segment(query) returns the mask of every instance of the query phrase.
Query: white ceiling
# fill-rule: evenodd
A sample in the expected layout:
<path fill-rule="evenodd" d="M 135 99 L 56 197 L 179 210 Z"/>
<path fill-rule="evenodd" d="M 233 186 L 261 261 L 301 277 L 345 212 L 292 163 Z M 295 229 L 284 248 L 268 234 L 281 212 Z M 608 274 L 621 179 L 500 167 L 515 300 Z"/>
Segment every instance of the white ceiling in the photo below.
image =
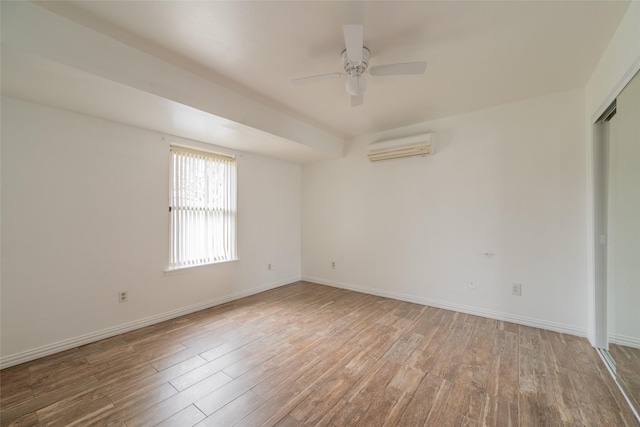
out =
<path fill-rule="evenodd" d="M 236 1 L 74 1 L 40 3 L 45 7 L 106 34 L 277 107 L 288 113 L 307 118 L 342 137 L 351 137 L 560 91 L 584 86 L 626 9 L 628 2 L 606 1 L 505 1 L 501 2 L 415 1 L 306 2 Z M 423 76 L 370 77 L 364 106 L 352 108 L 344 89 L 344 80 L 330 80 L 300 85 L 291 85 L 291 79 L 342 70 L 340 58 L 344 43 L 341 26 L 347 23 L 363 23 L 365 28 L 365 44 L 371 51 L 370 65 L 427 60 L 428 70 Z"/>
<path fill-rule="evenodd" d="M 185 138 L 298 163 L 307 163 L 333 157 L 300 143 L 249 127 L 183 104 L 63 65 L 19 52 L 9 46 L 2 46 L 2 79 L 3 91 L 6 95 L 54 106 L 60 108 Z"/>
<path fill-rule="evenodd" d="M 2 2 L 2 94 L 183 137 L 299 163 L 342 157 L 346 140 L 435 119 L 571 89 L 584 87 L 628 6 L 628 1 L 355 1 L 84 1 Z M 352 108 L 342 80 L 335 79 L 295 85 L 290 80 L 313 75 L 343 71 L 340 56 L 344 48 L 342 24 L 363 23 L 365 44 L 371 52 L 370 66 L 399 62 L 428 61 L 426 74 L 417 76 L 369 76 L 364 105 Z"/>

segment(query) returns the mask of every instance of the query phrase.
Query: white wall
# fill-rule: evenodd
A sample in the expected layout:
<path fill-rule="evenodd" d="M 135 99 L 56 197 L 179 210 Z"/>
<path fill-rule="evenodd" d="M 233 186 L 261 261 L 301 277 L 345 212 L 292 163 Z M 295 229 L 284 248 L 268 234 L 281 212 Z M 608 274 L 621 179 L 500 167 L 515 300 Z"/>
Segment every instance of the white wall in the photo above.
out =
<path fill-rule="evenodd" d="M 4 97 L 2 101 L 2 244 L 1 357 L 5 366 L 152 321 L 300 279 L 300 239 L 301 171 L 299 165 L 238 152 L 238 246 L 240 261 L 167 274 L 168 240 L 168 145 L 176 139 L 141 129 Z M 118 290 L 128 290 L 128 303 L 117 303 Z M 276 271 L 266 271 L 268 262 L 276 265 Z"/>
<path fill-rule="evenodd" d="M 386 134 L 360 138 L 352 143 L 344 159 L 303 166 L 303 222 L 303 277 L 310 280 L 459 310 L 584 335 L 587 327 L 585 157 L 583 116 L 585 95 L 581 89 L 424 123 Z M 373 164 L 366 159 L 366 145 L 376 140 L 424 132 L 434 131 L 439 141 L 438 152 L 433 157 L 405 159 Z M 508 292 L 510 282 L 522 282 L 522 297 L 510 296 Z M 477 279 L 477 289 L 467 288 L 467 278 Z M 496 254 L 491 258 L 485 258 L 485 252 Z M 336 261 L 336 269 L 331 268 L 330 261 Z"/>
<path fill-rule="evenodd" d="M 4 366 L 175 314 L 300 278 L 301 236 L 304 276 L 312 280 L 580 334 L 588 330 L 592 340 L 595 322 L 591 201 L 591 122 L 593 115 L 613 98 L 640 64 L 640 2 L 633 2 L 584 91 L 572 91 L 425 123 L 355 140 L 344 159 L 303 166 L 301 199 L 300 166 L 247 154 L 239 157 L 239 262 L 165 275 L 167 239 L 167 140 L 157 133 L 2 97 L 2 281 L 0 365 Z M 440 139 L 440 150 L 434 157 L 376 164 L 366 162 L 365 145 L 374 140 L 433 130 Z M 507 285 L 514 280 L 523 284 L 523 297 L 507 296 Z M 129 303 L 116 303 L 118 290 L 129 290 Z M 479 282 L 475 291 L 465 287 L 470 276 Z M 276 271 L 266 272 L 266 263 L 276 264 Z M 302 204 L 302 237 L 299 230 Z M 485 251 L 496 255 L 485 259 Z"/>

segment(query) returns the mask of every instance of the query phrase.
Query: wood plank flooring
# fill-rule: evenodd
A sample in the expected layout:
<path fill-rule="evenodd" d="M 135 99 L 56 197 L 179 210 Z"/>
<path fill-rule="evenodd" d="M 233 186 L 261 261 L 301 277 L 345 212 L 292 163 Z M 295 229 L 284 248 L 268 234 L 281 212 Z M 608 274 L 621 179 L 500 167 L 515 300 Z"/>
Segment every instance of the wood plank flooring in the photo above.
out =
<path fill-rule="evenodd" d="M 303 282 L 299 282 L 0 371 L 1 426 L 268 426 L 564 426 L 638 426 L 634 416 L 595 351 L 584 338 Z"/>

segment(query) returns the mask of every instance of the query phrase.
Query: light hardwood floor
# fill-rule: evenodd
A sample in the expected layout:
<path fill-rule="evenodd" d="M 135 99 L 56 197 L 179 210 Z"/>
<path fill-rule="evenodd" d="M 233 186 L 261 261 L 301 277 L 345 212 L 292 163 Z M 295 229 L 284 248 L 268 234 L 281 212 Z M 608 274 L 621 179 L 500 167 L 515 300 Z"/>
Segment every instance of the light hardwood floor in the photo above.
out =
<path fill-rule="evenodd" d="M 638 426 L 596 352 L 584 338 L 302 282 L 283 287 L 0 371 L 2 425 L 192 426 L 326 425 L 341 426 L 458 426 L 583 426 Z"/>

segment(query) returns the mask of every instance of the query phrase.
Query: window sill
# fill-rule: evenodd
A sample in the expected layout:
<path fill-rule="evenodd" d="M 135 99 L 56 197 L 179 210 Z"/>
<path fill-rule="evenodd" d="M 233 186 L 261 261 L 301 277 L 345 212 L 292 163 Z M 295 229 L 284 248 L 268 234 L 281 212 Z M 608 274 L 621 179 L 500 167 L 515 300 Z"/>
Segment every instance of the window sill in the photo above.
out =
<path fill-rule="evenodd" d="M 238 262 L 239 260 L 238 258 L 234 259 L 205 264 L 175 268 L 168 268 L 164 270 L 164 275 L 171 275 L 189 272 L 196 270 L 206 269 L 210 269 L 222 267 L 230 264 Z"/>

